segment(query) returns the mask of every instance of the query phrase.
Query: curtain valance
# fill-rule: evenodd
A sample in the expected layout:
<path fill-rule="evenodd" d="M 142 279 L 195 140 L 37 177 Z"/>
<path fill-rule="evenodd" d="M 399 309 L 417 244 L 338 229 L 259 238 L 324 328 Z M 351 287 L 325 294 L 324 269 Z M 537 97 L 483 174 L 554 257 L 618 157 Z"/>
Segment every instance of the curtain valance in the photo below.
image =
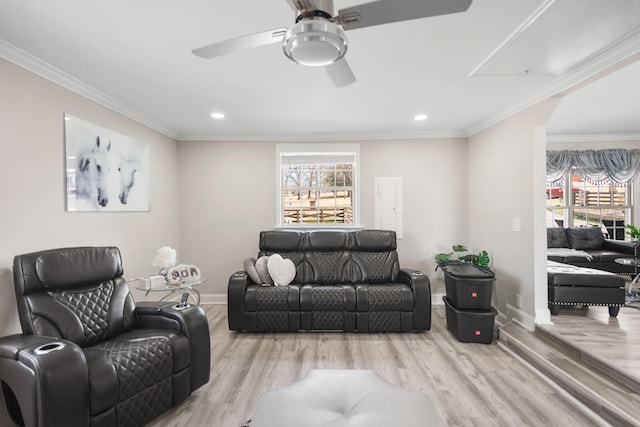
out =
<path fill-rule="evenodd" d="M 555 151 L 547 151 L 546 155 L 547 175 L 547 183 L 554 184 L 561 182 L 571 168 L 575 167 L 586 181 L 596 184 L 604 184 L 623 185 L 636 178 L 640 170 L 640 150 L 612 149 L 596 150 L 574 151 L 569 150 Z"/>

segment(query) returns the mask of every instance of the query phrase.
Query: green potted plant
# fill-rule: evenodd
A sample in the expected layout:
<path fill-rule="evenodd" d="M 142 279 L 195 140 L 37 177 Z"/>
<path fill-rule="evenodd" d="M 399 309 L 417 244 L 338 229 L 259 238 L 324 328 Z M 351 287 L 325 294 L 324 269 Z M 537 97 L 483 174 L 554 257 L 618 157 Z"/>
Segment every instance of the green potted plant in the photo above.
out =
<path fill-rule="evenodd" d="M 477 265 L 490 271 L 489 265 L 490 259 L 487 251 L 483 250 L 476 254 L 474 253 L 469 253 L 468 249 L 463 245 L 453 245 L 452 248 L 453 251 L 448 253 L 436 253 L 435 260 L 437 264 L 436 269 L 441 265 L 453 262 L 464 262 Z"/>
<path fill-rule="evenodd" d="M 636 242 L 640 242 L 640 229 L 632 225 L 628 224 L 624 226 L 627 229 L 626 234 L 632 237 L 633 241 Z"/>

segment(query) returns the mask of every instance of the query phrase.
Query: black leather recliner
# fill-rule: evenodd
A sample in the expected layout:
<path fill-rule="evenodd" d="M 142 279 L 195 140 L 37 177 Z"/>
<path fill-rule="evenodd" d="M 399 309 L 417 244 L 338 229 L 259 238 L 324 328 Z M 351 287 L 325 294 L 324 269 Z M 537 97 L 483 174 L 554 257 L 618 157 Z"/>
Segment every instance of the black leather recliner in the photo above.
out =
<path fill-rule="evenodd" d="M 73 427 L 140 426 L 182 401 L 194 390 L 208 382 L 210 370 L 210 339 L 207 318 L 199 306 L 178 307 L 175 303 L 135 303 L 124 280 L 120 251 L 114 247 L 80 247 L 48 250 L 16 256 L 14 260 L 14 281 L 18 310 L 23 333 L 0 338 L 0 396 L 10 419 L 18 426 Z"/>

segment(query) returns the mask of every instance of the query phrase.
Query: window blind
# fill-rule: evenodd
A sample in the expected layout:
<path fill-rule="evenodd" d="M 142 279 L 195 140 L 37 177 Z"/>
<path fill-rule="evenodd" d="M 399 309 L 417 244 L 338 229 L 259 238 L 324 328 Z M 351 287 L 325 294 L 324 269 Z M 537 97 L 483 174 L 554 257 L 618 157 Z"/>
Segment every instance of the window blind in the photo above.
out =
<path fill-rule="evenodd" d="M 321 164 L 343 164 L 350 163 L 354 164 L 356 161 L 356 152 L 321 152 L 289 153 L 281 153 L 281 165 Z"/>

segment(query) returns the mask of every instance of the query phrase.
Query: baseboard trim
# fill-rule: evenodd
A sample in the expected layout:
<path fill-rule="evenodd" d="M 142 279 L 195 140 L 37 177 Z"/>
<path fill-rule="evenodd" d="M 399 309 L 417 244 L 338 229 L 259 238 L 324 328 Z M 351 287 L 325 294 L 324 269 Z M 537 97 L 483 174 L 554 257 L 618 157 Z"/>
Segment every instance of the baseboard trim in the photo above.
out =
<path fill-rule="evenodd" d="M 507 303 L 506 305 L 507 317 L 515 321 L 526 329 L 530 331 L 534 331 L 535 327 L 536 319 L 524 312 L 519 308 Z"/>
<path fill-rule="evenodd" d="M 548 308 L 543 308 L 545 309 L 537 309 L 536 312 L 536 316 L 535 320 L 536 324 L 553 324 L 553 321 L 551 320 L 551 316 L 550 312 Z"/>

